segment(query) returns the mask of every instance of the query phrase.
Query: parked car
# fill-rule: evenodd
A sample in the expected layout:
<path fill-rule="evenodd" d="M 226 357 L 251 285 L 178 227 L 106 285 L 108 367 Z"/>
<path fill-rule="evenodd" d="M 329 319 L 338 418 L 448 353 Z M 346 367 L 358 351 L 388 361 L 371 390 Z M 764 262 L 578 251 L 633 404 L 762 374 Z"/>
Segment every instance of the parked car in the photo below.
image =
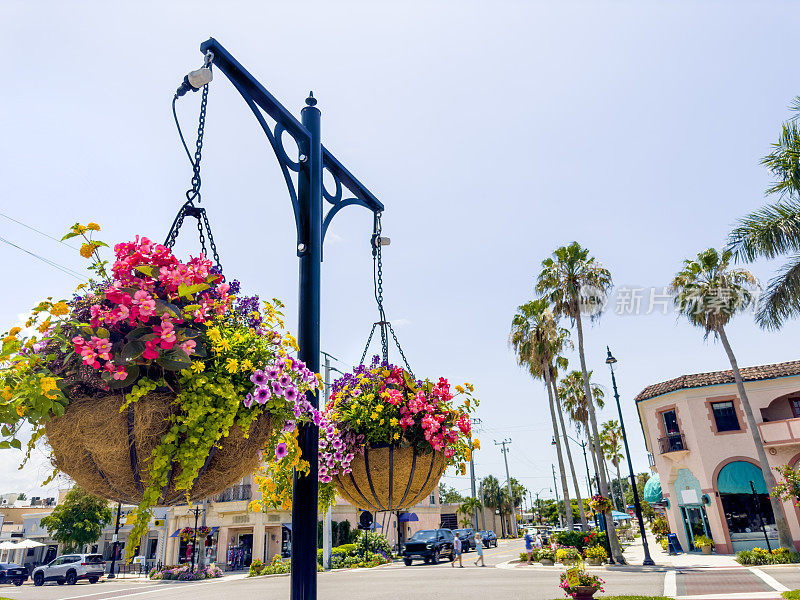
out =
<path fill-rule="evenodd" d="M 453 530 L 454 535 L 458 535 L 461 540 L 462 548 L 462 552 L 465 553 L 476 548 L 475 533 L 474 529 L 470 528 L 459 529 Z"/>
<path fill-rule="evenodd" d="M 484 547 L 488 548 L 491 546 L 497 547 L 498 543 L 497 537 L 494 531 L 490 530 L 484 530 L 479 532 L 481 536 L 483 543 Z"/>
<path fill-rule="evenodd" d="M 11 563 L 0 563 L 0 584 L 7 584 L 12 583 L 17 586 L 22 585 L 28 578 L 27 569 L 23 566 Z"/>
<path fill-rule="evenodd" d="M 402 553 L 403 560 L 406 566 L 411 566 L 413 559 L 422 559 L 425 564 L 437 564 L 442 557 L 448 557 L 451 562 L 455 559 L 454 544 L 454 533 L 449 529 L 434 529 L 432 530 L 422 530 L 415 533 L 404 545 Z"/>
<path fill-rule="evenodd" d="M 73 585 L 79 580 L 86 579 L 92 584 L 96 583 L 105 572 L 105 562 L 100 554 L 71 554 L 58 557 L 48 564 L 36 567 L 31 575 L 35 586 L 41 586 L 47 581 L 55 581 L 60 585 L 64 584 Z"/>

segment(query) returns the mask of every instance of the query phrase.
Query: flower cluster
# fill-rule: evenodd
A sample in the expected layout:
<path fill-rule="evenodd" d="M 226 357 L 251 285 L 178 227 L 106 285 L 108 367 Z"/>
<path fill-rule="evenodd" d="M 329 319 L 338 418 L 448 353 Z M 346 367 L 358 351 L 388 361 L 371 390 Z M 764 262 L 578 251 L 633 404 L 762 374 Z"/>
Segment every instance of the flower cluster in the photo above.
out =
<path fill-rule="evenodd" d="M 295 418 L 300 418 L 304 413 L 314 414 L 313 406 L 306 400 L 300 398 L 297 382 L 305 383 L 309 389 L 316 389 L 318 382 L 317 375 L 308 369 L 306 365 L 300 360 L 286 357 L 279 359 L 272 364 L 263 369 L 256 369 L 249 378 L 255 387 L 252 392 L 247 394 L 243 404 L 249 409 L 254 402 L 262 405 L 267 403 L 274 396 L 283 397 L 288 403 L 292 404 Z M 316 424 L 320 424 L 318 411 L 315 417 Z"/>
<path fill-rule="evenodd" d="M 320 482 L 324 484 L 330 483 L 335 475 L 345 475 L 351 472 L 350 464 L 357 453 L 363 453 L 364 436 L 356 434 L 352 431 L 343 431 L 337 428 L 335 423 L 331 421 L 328 415 L 322 414 L 319 432 L 319 456 L 318 477 Z"/>
<path fill-rule="evenodd" d="M 575 588 L 580 587 L 586 587 L 593 588 L 597 591 L 604 592 L 605 581 L 595 575 L 591 575 L 581 569 L 577 574 L 575 585 L 571 586 L 569 582 L 567 573 L 560 573 L 560 583 L 559 587 L 564 591 L 567 597 L 577 598 L 578 593 Z"/>
<path fill-rule="evenodd" d="M 215 566 L 210 566 L 203 568 L 197 568 L 192 572 L 190 565 L 185 564 L 178 566 L 167 566 L 160 569 L 152 569 L 147 576 L 152 580 L 200 581 L 200 580 L 223 577 L 224 573 L 221 569 Z"/>
<path fill-rule="evenodd" d="M 588 502 L 590 509 L 596 513 L 608 513 L 613 509 L 613 505 L 610 499 L 603 496 L 599 494 L 595 494 Z"/>

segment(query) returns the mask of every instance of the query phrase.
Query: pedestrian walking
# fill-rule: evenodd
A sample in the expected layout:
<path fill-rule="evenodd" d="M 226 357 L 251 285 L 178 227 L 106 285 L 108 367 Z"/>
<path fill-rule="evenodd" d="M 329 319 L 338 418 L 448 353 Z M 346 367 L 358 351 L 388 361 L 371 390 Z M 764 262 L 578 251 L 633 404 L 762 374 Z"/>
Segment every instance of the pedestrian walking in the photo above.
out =
<path fill-rule="evenodd" d="M 527 564 L 530 565 L 532 564 L 534 538 L 530 530 L 526 530 L 524 537 L 526 550 L 527 554 Z"/>
<path fill-rule="evenodd" d="M 454 550 L 453 548 L 454 556 L 453 560 L 451 563 L 451 567 L 454 567 L 456 558 L 458 559 L 460 569 L 463 568 L 462 555 L 462 543 L 459 535 L 455 535 L 454 538 Z"/>
<path fill-rule="evenodd" d="M 476 551 L 478 555 L 474 563 L 477 567 L 477 564 L 480 560 L 482 568 L 486 566 L 484 560 L 484 547 L 482 537 L 479 533 L 476 532 L 475 537 L 476 547 Z"/>

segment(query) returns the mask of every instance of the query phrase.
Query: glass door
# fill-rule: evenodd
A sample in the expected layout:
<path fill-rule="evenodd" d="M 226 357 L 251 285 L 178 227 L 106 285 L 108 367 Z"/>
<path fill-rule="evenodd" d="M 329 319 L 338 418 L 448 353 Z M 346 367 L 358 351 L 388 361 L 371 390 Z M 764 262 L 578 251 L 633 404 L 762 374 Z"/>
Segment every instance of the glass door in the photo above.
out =
<path fill-rule="evenodd" d="M 694 539 L 698 536 L 703 535 L 711 538 L 709 530 L 707 518 L 703 505 L 688 505 L 681 507 L 687 539 L 689 544 L 689 550 L 696 550 Z"/>

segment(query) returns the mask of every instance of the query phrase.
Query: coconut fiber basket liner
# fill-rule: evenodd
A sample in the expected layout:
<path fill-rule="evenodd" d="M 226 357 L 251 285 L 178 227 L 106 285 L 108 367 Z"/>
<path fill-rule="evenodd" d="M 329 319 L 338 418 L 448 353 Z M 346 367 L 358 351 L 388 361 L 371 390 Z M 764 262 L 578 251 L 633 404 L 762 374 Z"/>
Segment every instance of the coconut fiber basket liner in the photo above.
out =
<path fill-rule="evenodd" d="M 411 446 L 382 445 L 366 445 L 363 455 L 358 455 L 349 463 L 352 470 L 350 474 L 334 476 L 333 481 L 339 494 L 354 505 L 365 510 L 378 511 L 400 510 L 415 505 L 428 496 L 437 484 L 446 467 L 446 459 L 442 452 L 434 451 L 419 453 Z"/>
<path fill-rule="evenodd" d="M 73 397 L 64 414 L 48 422 L 45 427 L 48 440 L 53 452 L 55 466 L 74 479 L 76 483 L 88 491 L 101 497 L 132 504 L 141 503 L 147 480 L 150 454 L 170 428 L 169 417 L 178 411 L 174 394 L 156 391 L 144 396 L 120 413 L 124 400 L 123 393 Z M 259 453 L 264 446 L 271 430 L 271 416 L 264 413 L 252 425 L 247 439 L 237 425 L 230 428 L 229 435 L 218 442 L 219 447 L 213 448 L 195 481 L 189 494 L 192 499 L 201 500 L 221 492 L 246 475 L 255 472 L 259 463 Z M 168 484 L 163 491 L 159 505 L 171 505 L 186 501 L 186 490 L 176 491 L 172 482 L 180 467 L 173 464 Z"/>

